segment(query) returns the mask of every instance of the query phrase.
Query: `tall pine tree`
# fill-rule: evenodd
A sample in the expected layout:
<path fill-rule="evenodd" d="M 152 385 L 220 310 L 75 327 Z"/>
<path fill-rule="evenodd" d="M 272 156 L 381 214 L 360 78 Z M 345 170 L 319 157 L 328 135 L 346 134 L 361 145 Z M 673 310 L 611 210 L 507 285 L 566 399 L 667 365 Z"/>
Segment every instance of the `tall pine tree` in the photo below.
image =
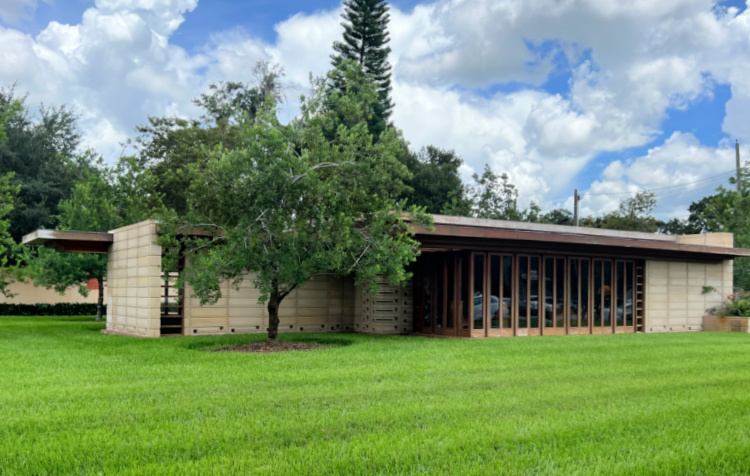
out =
<path fill-rule="evenodd" d="M 344 5 L 345 12 L 341 15 L 345 21 L 341 24 L 344 28 L 343 41 L 336 41 L 333 46 L 335 53 L 331 55 L 333 65 L 336 71 L 342 71 L 342 63 L 346 60 L 352 60 L 359 64 L 365 73 L 369 75 L 375 84 L 379 102 L 373 106 L 373 116 L 369 122 L 369 127 L 374 136 L 378 136 L 385 128 L 393 107 L 393 103 L 390 96 L 391 89 L 391 66 L 388 62 L 388 56 L 391 50 L 387 45 L 390 40 L 387 28 L 390 19 L 388 3 L 384 0 L 345 0 Z M 334 86 L 343 91 L 345 87 L 345 75 L 334 75 Z"/>

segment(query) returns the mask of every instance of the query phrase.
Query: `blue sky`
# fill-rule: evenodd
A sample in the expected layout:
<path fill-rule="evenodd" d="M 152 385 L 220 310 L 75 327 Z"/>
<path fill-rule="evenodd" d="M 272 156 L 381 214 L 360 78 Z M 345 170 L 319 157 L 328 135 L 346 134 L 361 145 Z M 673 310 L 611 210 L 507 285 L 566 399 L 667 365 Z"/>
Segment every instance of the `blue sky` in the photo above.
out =
<path fill-rule="evenodd" d="M 750 67 L 750 22 L 744 1 L 666 0 L 655 2 L 592 0 L 569 2 L 478 0 L 425 2 L 391 1 L 394 75 L 395 123 L 415 148 L 429 144 L 454 149 L 466 159 L 465 180 L 487 163 L 497 171 L 508 173 L 521 192 L 522 202 L 537 201 L 546 209 L 571 205 L 573 187 L 584 192 L 584 212 L 600 214 L 616 207 L 620 199 L 645 189 L 659 190 L 659 216 L 685 215 L 688 204 L 713 190 L 726 177 L 711 178 L 732 168 L 734 138 L 750 144 L 750 87 L 745 86 Z M 327 68 L 331 42 L 340 36 L 339 1 L 126 0 L 14 0 L 13 4 L 0 3 L 0 41 L 7 47 L 0 52 L 0 84 L 17 83 L 33 102 L 73 104 L 81 113 L 87 144 L 112 161 L 123 149 L 121 145 L 150 114 L 198 115 L 190 100 L 216 80 L 250 80 L 253 63 L 261 59 L 281 63 L 288 76 L 287 116 L 295 114 L 297 92 L 303 91 L 308 73 L 323 74 Z"/>

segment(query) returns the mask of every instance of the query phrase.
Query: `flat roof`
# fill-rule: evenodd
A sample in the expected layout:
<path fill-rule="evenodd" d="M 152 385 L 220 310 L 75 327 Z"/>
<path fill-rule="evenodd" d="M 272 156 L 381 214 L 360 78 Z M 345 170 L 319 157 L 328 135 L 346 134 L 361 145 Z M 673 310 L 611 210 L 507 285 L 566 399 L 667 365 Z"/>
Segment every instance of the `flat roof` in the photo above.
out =
<path fill-rule="evenodd" d="M 106 254 L 113 241 L 113 234 L 105 232 L 92 232 L 49 230 L 39 229 L 22 237 L 22 243 L 25 245 L 40 245 L 54 249 L 59 252 L 83 253 Z"/>
<path fill-rule="evenodd" d="M 435 231 L 429 231 L 420 226 L 413 226 L 423 251 L 434 251 L 446 249 L 469 249 L 477 247 L 491 248 L 493 246 L 502 246 L 542 251 L 548 253 L 553 252 L 580 253 L 595 252 L 602 254 L 635 255 L 653 259 L 664 258 L 697 258 L 713 260 L 730 258 L 738 256 L 750 256 L 750 249 L 680 242 L 681 236 L 638 232 L 543 224 L 439 215 L 433 215 Z"/>

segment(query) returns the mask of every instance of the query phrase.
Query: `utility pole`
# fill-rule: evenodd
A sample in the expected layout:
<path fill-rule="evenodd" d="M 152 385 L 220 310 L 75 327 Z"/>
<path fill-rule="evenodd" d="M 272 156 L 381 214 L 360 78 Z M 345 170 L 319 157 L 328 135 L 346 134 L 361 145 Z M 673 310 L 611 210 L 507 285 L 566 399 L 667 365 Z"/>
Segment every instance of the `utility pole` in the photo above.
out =
<path fill-rule="evenodd" d="M 738 140 L 736 140 L 736 178 L 737 192 L 741 194 L 741 172 L 740 149 Z"/>
<path fill-rule="evenodd" d="M 574 226 L 578 227 L 579 225 L 579 202 L 581 198 L 576 188 L 574 191 Z"/>

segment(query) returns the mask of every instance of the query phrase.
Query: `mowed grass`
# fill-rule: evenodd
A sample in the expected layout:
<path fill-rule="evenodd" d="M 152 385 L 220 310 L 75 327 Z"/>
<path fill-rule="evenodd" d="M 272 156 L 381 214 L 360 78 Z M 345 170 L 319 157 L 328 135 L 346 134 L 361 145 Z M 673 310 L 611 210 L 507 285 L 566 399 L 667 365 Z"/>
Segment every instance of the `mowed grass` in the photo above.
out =
<path fill-rule="evenodd" d="M 285 334 L 282 339 L 314 341 L 330 345 L 328 349 L 265 355 L 201 352 L 203 348 L 243 343 L 263 336 L 242 336 L 139 339 L 100 334 L 102 325 L 76 318 L 4 318 L 0 318 L 0 475 L 15 474 L 595 474 L 746 474 L 750 472 L 750 335 L 707 333 L 556 337 L 471 340 L 329 334 Z"/>

